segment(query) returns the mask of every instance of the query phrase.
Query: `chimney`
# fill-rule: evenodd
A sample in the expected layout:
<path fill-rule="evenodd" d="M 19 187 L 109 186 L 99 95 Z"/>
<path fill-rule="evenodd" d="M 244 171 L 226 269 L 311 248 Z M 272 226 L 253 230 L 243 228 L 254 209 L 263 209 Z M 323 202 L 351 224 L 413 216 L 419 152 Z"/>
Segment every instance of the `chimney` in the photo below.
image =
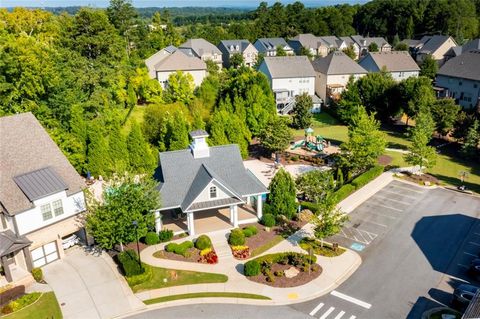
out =
<path fill-rule="evenodd" d="M 202 130 L 196 130 L 189 133 L 192 139 L 192 142 L 190 146 L 194 159 L 203 158 L 209 157 L 209 147 L 206 141 L 206 139 L 209 135 L 206 131 Z"/>

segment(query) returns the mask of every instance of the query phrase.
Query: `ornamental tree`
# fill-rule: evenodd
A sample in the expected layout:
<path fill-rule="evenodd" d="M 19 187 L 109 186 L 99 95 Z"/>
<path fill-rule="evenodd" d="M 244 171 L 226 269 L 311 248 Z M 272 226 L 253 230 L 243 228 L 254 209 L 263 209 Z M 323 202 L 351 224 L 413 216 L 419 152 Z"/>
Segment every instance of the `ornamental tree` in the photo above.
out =
<path fill-rule="evenodd" d="M 321 240 L 321 245 L 323 248 L 323 242 L 324 238 L 332 236 L 336 234 L 340 231 L 342 227 L 348 220 L 348 216 L 336 208 L 335 196 L 331 194 L 324 199 L 319 206 L 319 214 L 315 216 L 312 222 L 315 226 L 314 231 L 314 235 Z"/>
<path fill-rule="evenodd" d="M 282 168 L 276 173 L 269 186 L 269 191 L 270 193 L 268 197 L 270 205 L 272 209 L 272 213 L 276 215 L 283 215 L 290 219 L 292 218 L 295 213 L 297 208 L 296 197 L 296 191 L 295 182 L 293 178 L 290 173 L 289 173 Z"/>
<path fill-rule="evenodd" d="M 302 174 L 297 177 L 296 184 L 299 191 L 303 192 L 307 200 L 317 203 L 319 203 L 334 190 L 335 186 L 333 175 L 330 171 L 311 170 L 311 171 Z"/>
<path fill-rule="evenodd" d="M 419 165 L 419 172 L 422 173 L 422 168 L 430 168 L 434 166 L 436 161 L 436 155 L 435 148 L 428 145 L 434 131 L 434 123 L 432 117 L 429 112 L 420 112 L 416 118 L 416 125 L 411 131 L 411 139 L 412 143 L 409 148 L 409 152 L 404 157 L 406 162 L 415 166 Z"/>

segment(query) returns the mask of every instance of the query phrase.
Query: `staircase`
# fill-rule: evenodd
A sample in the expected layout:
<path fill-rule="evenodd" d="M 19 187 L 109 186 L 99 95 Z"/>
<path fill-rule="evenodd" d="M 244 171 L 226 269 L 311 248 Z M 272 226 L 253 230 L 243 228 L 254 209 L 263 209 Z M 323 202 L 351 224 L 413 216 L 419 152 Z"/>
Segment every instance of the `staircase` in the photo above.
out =
<path fill-rule="evenodd" d="M 292 111 L 295 105 L 295 99 L 296 98 L 292 97 L 287 100 L 287 102 L 280 108 L 278 108 L 278 112 L 283 115 L 287 114 Z"/>

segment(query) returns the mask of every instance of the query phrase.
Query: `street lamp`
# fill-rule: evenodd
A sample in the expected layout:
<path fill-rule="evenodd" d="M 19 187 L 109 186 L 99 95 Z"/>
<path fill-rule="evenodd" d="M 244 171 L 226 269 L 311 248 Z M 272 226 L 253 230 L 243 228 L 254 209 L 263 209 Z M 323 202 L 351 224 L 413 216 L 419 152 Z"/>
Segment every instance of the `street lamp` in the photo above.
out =
<path fill-rule="evenodd" d="M 135 219 L 132 223 L 133 227 L 134 225 L 136 240 L 137 250 L 138 256 L 138 260 L 140 268 L 142 268 L 140 253 L 139 247 L 138 232 L 137 230 L 138 226 L 138 221 L 136 220 Z"/>

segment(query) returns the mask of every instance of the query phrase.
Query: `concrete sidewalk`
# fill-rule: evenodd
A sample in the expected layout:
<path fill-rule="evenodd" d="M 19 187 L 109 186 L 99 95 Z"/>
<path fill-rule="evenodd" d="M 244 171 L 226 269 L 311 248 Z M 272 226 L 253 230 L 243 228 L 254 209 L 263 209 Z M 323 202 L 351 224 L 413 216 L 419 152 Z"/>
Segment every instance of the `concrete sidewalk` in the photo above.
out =
<path fill-rule="evenodd" d="M 139 299 L 144 300 L 172 295 L 199 292 L 230 292 L 253 293 L 269 297 L 270 301 L 231 298 L 205 298 L 205 302 L 210 299 L 214 302 L 220 302 L 225 299 L 223 302 L 253 304 L 271 304 L 280 305 L 291 304 L 309 300 L 325 294 L 334 289 L 350 276 L 361 264 L 361 257 L 353 251 L 348 250 L 340 256 L 332 258 L 318 256 L 317 263 L 321 265 L 323 271 L 319 277 L 304 285 L 290 288 L 277 288 L 253 282 L 245 278 L 243 274 L 243 264 L 247 261 L 239 261 L 230 256 L 223 255 L 218 264 L 212 265 L 174 261 L 153 257 L 154 252 L 163 249 L 164 244 L 147 247 L 141 253 L 142 261 L 153 266 L 186 270 L 220 273 L 227 275 L 229 280 L 225 283 L 188 285 L 157 289 L 138 293 L 136 295 Z M 305 253 L 298 245 L 298 241 L 303 237 L 311 235 L 313 225 L 307 224 L 306 226 L 262 255 L 280 252 L 293 251 Z M 226 237 L 229 232 L 217 232 L 209 235 L 216 250 L 224 245 L 228 246 Z M 177 300 L 179 301 L 158 304 L 153 307 L 163 307 L 182 304 L 191 304 L 191 300 Z M 180 242 L 190 238 L 181 238 Z M 202 302 L 203 298 L 195 301 Z"/>

